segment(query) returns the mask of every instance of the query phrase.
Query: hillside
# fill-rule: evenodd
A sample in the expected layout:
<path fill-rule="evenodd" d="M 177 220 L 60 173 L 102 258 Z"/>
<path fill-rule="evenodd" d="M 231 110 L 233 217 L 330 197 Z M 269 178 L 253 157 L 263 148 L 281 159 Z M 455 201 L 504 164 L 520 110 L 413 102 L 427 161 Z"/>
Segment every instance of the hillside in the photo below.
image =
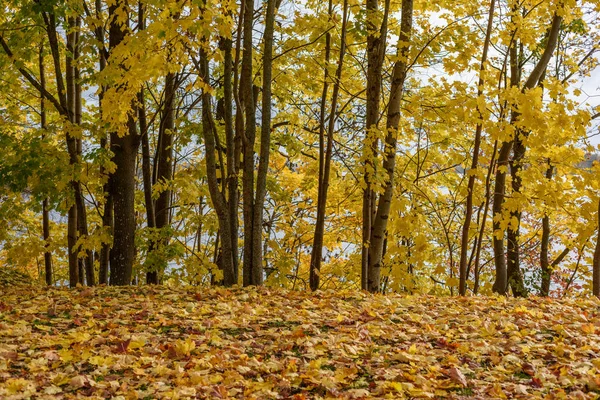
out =
<path fill-rule="evenodd" d="M 249 399 L 388 398 L 556 398 L 593 399 L 600 393 L 600 308 L 597 300 L 576 300 L 434 297 L 368 295 L 360 292 L 320 292 L 316 294 L 266 289 L 225 289 L 148 287 L 57 289 L 18 286 L 0 289 L 0 397 L 5 399 L 44 398 L 241 398 Z"/>

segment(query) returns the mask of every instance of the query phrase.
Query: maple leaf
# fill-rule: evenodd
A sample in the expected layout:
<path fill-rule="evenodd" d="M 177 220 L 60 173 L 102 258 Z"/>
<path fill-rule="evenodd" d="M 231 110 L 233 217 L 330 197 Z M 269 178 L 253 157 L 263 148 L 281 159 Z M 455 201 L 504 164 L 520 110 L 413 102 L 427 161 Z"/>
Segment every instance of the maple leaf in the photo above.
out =
<path fill-rule="evenodd" d="M 203 298 L 193 312 L 183 312 L 198 289 L 155 287 L 117 288 L 99 287 L 84 307 L 72 307 L 69 318 L 39 319 L 36 325 L 48 320 L 53 326 L 51 330 L 27 329 L 32 323 L 21 319 L 33 315 L 46 316 L 48 289 L 61 302 L 76 302 L 80 296 L 77 290 L 35 288 L 26 292 L 13 287 L 4 292 L 6 301 L 16 304 L 27 304 L 27 313 L 0 314 L 7 328 L 0 331 L 0 368 L 7 366 L 8 379 L 0 387 L 0 396 L 57 396 L 72 390 L 83 396 L 122 395 L 187 397 L 209 392 L 211 397 L 250 398 L 336 396 L 346 398 L 401 397 L 434 398 L 456 392 L 483 398 L 502 398 L 524 396 L 537 399 L 540 387 L 557 392 L 567 387 L 583 393 L 600 387 L 600 374 L 590 373 L 600 362 L 589 357 L 596 349 L 600 351 L 600 341 L 593 333 L 583 334 L 583 326 L 596 319 L 595 303 L 587 299 L 540 301 L 536 298 L 516 301 L 515 307 L 506 308 L 507 300 L 501 297 L 454 298 L 354 295 L 350 293 L 322 292 L 317 297 L 308 293 L 273 290 L 239 289 L 223 298 L 221 289 L 202 289 Z M 140 298 L 145 298 L 148 317 L 142 324 L 137 318 Z M 110 298 L 110 310 L 103 314 L 89 311 L 107 306 L 106 298 Z M 357 318 L 366 309 L 374 313 L 364 320 Z M 79 327 L 72 326 L 73 319 L 87 320 Z M 27 343 L 27 355 L 22 356 L 19 349 Z M 353 323 L 337 324 L 338 316 Z M 85 367 L 74 373 L 73 366 Z M 105 320 L 118 322 L 108 326 Z"/>
<path fill-rule="evenodd" d="M 462 372 L 455 366 L 452 366 L 449 370 L 449 376 L 452 381 L 461 385 L 466 388 L 468 384 L 466 378 Z"/>
<path fill-rule="evenodd" d="M 131 338 L 128 339 L 123 341 L 118 342 L 115 348 L 115 352 L 118 353 L 127 353 L 128 351 L 129 346 L 131 342 Z"/>

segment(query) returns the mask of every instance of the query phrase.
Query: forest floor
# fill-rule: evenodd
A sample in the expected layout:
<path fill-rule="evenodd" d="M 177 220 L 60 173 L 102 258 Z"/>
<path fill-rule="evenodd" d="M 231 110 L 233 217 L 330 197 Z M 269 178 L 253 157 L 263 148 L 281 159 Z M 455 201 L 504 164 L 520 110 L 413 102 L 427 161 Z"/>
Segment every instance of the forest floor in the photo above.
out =
<path fill-rule="evenodd" d="M 68 289 L 16 286 L 0 288 L 0 399 L 88 397 L 123 399 L 231 398 L 256 399 L 380 398 L 491 399 L 511 398 L 592 399 L 600 394 L 600 302 L 590 299 L 567 300 L 470 297 L 460 298 L 422 296 L 372 295 L 354 291 L 308 293 L 264 288 L 255 289 L 135 287 L 119 288 L 104 287 Z"/>

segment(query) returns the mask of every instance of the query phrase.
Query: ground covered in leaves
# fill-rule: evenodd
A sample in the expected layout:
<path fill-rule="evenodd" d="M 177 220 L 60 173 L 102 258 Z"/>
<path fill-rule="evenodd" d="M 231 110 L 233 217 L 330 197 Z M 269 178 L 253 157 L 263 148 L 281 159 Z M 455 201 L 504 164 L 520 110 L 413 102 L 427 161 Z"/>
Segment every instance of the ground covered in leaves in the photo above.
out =
<path fill-rule="evenodd" d="M 151 287 L 55 289 L 15 286 L 0 288 L 0 398 L 113 398 L 117 399 L 238 398 L 250 399 L 387 398 L 546 398 L 593 399 L 600 393 L 600 303 L 595 300 L 573 300 L 482 298 L 450 298 L 367 295 L 359 292 L 321 292 L 316 294 L 268 289 L 224 289 Z"/>

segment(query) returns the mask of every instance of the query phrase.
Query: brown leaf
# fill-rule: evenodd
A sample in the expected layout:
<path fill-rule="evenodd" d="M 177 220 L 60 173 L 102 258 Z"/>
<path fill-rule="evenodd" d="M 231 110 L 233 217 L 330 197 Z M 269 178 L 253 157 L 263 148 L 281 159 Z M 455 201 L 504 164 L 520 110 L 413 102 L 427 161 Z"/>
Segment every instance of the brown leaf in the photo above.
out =
<path fill-rule="evenodd" d="M 89 380 L 86 376 L 82 375 L 79 375 L 74 377 L 69 381 L 69 385 L 76 389 L 82 388 L 83 387 L 89 384 Z"/>
<path fill-rule="evenodd" d="M 8 351 L 0 353 L 0 355 L 2 358 L 9 359 L 13 361 L 16 361 L 18 358 L 18 353 L 15 351 Z"/>
<path fill-rule="evenodd" d="M 534 377 L 533 379 L 532 377 L 531 383 L 530 381 L 531 386 L 537 388 L 541 388 L 543 385 L 542 381 L 538 378 Z"/>
<path fill-rule="evenodd" d="M 530 363 L 526 362 L 522 364 L 522 368 L 521 366 L 523 372 L 531 377 L 535 376 L 536 372 L 535 367 Z"/>
<path fill-rule="evenodd" d="M 467 385 L 467 381 L 466 378 L 462 372 L 455 366 L 452 366 L 449 370 L 449 376 L 451 380 L 455 383 L 459 384 L 464 387 L 468 386 Z"/>
<path fill-rule="evenodd" d="M 49 361 L 57 361 L 61 359 L 60 355 L 54 351 L 50 350 L 51 351 L 47 351 L 44 353 L 44 357 Z"/>
<path fill-rule="evenodd" d="M 115 353 L 119 353 L 122 354 L 127 353 L 129 344 L 130 344 L 131 340 L 131 338 L 124 341 L 118 342 L 116 347 L 115 349 Z"/>
<path fill-rule="evenodd" d="M 55 317 L 57 316 L 56 309 L 56 303 L 51 303 L 53 304 L 49 305 L 47 312 L 48 317 Z"/>

